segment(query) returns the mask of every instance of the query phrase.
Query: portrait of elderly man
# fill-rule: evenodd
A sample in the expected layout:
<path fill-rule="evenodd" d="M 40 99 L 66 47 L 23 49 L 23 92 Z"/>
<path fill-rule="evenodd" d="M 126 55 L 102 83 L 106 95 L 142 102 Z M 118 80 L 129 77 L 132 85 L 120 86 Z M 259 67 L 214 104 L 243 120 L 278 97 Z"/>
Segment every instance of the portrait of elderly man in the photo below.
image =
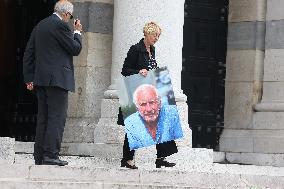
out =
<path fill-rule="evenodd" d="M 134 91 L 133 96 L 133 101 L 136 107 L 137 111 L 126 118 L 125 121 L 126 133 L 128 138 L 130 150 L 135 149 L 165 142 L 177 139 L 183 137 L 182 129 L 180 123 L 179 115 L 177 109 L 175 105 L 161 105 L 161 99 L 155 86 L 148 84 L 142 84 Z"/>

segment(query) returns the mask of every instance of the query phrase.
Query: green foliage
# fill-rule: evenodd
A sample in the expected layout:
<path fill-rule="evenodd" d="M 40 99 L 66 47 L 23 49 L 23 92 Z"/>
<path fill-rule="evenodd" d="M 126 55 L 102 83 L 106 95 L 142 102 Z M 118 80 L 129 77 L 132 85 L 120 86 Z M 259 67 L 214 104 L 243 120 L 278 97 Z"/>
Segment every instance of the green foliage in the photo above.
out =
<path fill-rule="evenodd" d="M 130 115 L 136 112 L 137 111 L 136 108 L 135 104 L 130 104 L 132 105 L 122 106 L 121 108 L 123 116 L 124 119 L 128 117 Z"/>

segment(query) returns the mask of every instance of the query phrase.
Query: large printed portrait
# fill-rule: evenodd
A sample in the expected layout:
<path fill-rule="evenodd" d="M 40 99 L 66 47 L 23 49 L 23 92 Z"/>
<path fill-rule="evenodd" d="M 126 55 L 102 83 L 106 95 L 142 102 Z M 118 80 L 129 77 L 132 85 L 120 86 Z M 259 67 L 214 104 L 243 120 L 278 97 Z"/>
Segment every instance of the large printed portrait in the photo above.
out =
<path fill-rule="evenodd" d="M 124 77 L 120 83 L 118 94 L 121 108 L 124 120 L 125 127 L 130 149 L 135 149 L 169 141 L 181 138 L 183 135 L 178 111 L 176 106 L 174 94 L 168 69 L 165 67 L 149 71 L 146 78 L 138 74 Z"/>

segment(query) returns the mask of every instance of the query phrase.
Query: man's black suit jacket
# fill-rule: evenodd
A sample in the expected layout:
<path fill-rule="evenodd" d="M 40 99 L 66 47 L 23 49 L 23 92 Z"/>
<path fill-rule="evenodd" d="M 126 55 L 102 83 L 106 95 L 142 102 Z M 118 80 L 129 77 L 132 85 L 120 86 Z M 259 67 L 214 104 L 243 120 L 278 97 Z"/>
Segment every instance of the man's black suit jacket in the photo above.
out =
<path fill-rule="evenodd" d="M 52 13 L 52 15 L 44 19 L 37 24 L 34 28 L 27 44 L 23 59 L 23 67 L 24 83 L 33 82 L 35 86 L 55 86 L 71 91 L 75 91 L 74 69 L 73 60 L 73 56 L 77 56 L 80 52 L 82 47 L 81 40 L 81 35 L 76 33 L 75 34 L 70 30 L 69 26 L 56 15 Z"/>

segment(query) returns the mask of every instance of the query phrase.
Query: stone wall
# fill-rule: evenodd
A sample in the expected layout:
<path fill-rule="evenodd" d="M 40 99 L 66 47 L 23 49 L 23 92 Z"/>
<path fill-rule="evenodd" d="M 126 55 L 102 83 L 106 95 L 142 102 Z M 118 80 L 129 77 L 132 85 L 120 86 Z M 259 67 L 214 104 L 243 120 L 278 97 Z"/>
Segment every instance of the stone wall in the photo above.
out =
<path fill-rule="evenodd" d="M 113 13 L 113 0 L 90 0 L 86 1 L 82 0 L 73 0 L 74 7 L 74 11 L 73 15 L 81 20 L 83 27 L 82 37 L 83 41 L 83 48 L 81 54 L 77 57 L 74 58 L 76 85 L 76 89 L 75 93 L 70 93 L 69 96 L 68 118 L 65 129 L 64 136 L 64 142 L 73 142 L 77 143 L 88 142 L 93 142 L 93 132 L 95 125 L 100 117 L 101 107 L 101 100 L 102 102 L 104 92 L 110 84 L 112 48 L 112 35 Z"/>
<path fill-rule="evenodd" d="M 225 105 L 225 128 L 220 140 L 220 150 L 225 151 L 227 160 L 234 163 L 243 163 L 263 165 L 267 165 L 284 166 L 284 154 L 283 148 L 278 148 L 284 144 L 284 129 L 283 125 L 284 109 L 284 85 L 283 79 L 284 71 L 283 67 L 284 47 L 282 30 L 284 29 L 283 20 L 284 16 L 283 11 L 283 2 L 280 0 L 230 0 L 229 15 L 228 42 Z"/>

